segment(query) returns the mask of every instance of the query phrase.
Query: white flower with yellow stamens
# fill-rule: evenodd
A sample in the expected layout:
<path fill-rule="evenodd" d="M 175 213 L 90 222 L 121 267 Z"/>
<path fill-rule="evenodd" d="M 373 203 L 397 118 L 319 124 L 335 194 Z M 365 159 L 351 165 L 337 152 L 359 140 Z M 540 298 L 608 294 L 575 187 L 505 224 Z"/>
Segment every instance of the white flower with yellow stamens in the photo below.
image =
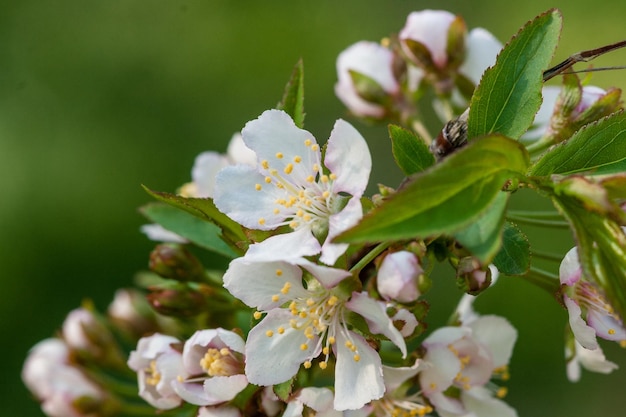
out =
<path fill-rule="evenodd" d="M 293 245 L 287 234 L 274 236 L 256 245 L 253 254 L 265 253 L 269 257 L 263 260 L 276 260 L 276 250 L 282 256 L 290 259 L 322 252 L 321 261 L 331 265 L 344 252 L 346 245 L 329 243 L 335 236 L 357 223 L 362 216 L 361 197 L 367 185 L 371 168 L 371 157 L 365 140 L 350 124 L 342 120 L 337 121 L 329 138 L 323 165 L 320 147 L 311 133 L 297 127 L 287 113 L 277 110 L 267 110 L 256 120 L 248 122 L 242 132 L 244 143 L 257 154 L 257 167 L 238 165 L 224 168 L 217 176 L 214 201 L 219 210 L 249 229 L 270 230 L 287 225 L 298 235 L 299 245 Z M 324 242 L 321 247 L 316 237 L 323 238 Z"/>
<path fill-rule="evenodd" d="M 335 359 L 335 387 L 334 408 L 338 410 L 359 409 L 372 400 L 380 398 L 385 390 L 382 374 L 382 364 L 378 352 L 370 346 L 364 337 L 352 331 L 348 317 L 355 313 L 363 317 L 372 333 L 382 334 L 391 340 L 406 357 L 406 346 L 402 334 L 387 315 L 385 303 L 370 298 L 366 293 L 351 292 L 341 289 L 339 284 L 351 274 L 347 271 L 314 264 L 302 259 L 296 264 L 284 261 L 266 262 L 251 262 L 244 257 L 232 261 L 224 277 L 224 286 L 235 296 L 251 307 L 257 308 L 254 318 L 263 320 L 251 330 L 247 339 L 245 372 L 250 383 L 265 386 L 278 384 L 288 380 L 296 374 L 302 365 L 309 369 L 315 360 L 320 368 L 326 369 L 332 354 Z M 309 273 L 303 275 L 303 269 Z"/>

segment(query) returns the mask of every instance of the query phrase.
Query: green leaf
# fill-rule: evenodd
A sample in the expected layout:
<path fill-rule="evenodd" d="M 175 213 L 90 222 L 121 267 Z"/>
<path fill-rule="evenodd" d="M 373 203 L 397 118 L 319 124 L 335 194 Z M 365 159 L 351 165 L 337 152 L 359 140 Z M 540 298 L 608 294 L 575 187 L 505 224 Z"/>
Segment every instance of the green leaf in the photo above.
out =
<path fill-rule="evenodd" d="M 282 110 L 289 114 L 292 118 L 296 126 L 300 128 L 304 128 L 304 121 L 305 117 L 304 108 L 304 71 L 302 58 L 300 59 L 295 66 L 290 79 L 288 83 L 286 84 L 283 96 L 280 102 L 277 106 L 277 109 Z"/>
<path fill-rule="evenodd" d="M 525 25 L 511 40 L 498 55 L 495 65 L 485 72 L 471 100 L 468 124 L 468 136 L 470 140 L 476 137 L 491 133 L 497 133 L 517 139 L 530 127 L 542 101 L 541 92 L 543 81 L 543 71 L 548 67 L 557 45 L 562 21 L 560 13 L 556 10 L 550 10 Z"/>
<path fill-rule="evenodd" d="M 434 157 L 425 143 L 422 138 L 407 130 L 399 126 L 393 125 L 389 125 L 389 134 L 392 141 L 392 153 L 397 164 L 406 176 L 420 172 L 431 166 L 435 163 Z"/>
<path fill-rule="evenodd" d="M 479 139 L 449 156 L 440 163 L 417 175 L 412 182 L 392 196 L 381 205 L 367 214 L 358 225 L 342 234 L 334 240 L 344 242 L 366 242 L 425 237 L 458 231 L 473 222 L 492 205 L 507 180 L 521 177 L 528 167 L 528 155 L 524 147 L 516 141 L 499 135 L 491 135 Z"/>
<path fill-rule="evenodd" d="M 168 230 L 173 232 L 185 238 L 198 246 L 231 258 L 239 256 L 234 250 L 221 239 L 221 229 L 216 225 L 177 208 L 163 203 L 150 203 L 140 208 L 141 213 L 151 221 L 159 224 Z"/>
<path fill-rule="evenodd" d="M 599 285 L 604 291 L 609 301 L 621 317 L 626 317 L 626 237 L 619 224 L 601 212 L 589 211 L 582 202 L 574 197 L 566 195 L 555 195 L 553 199 L 554 203 L 562 212 L 572 227 L 577 243 L 579 258 L 584 276 Z"/>
<path fill-rule="evenodd" d="M 475 221 L 465 228 L 457 232 L 453 235 L 456 240 L 484 265 L 489 264 L 496 255 L 502 243 L 502 226 L 503 228 L 506 206 L 508 201 L 509 193 L 501 192 L 496 195 L 492 203 L 484 213 Z"/>
<path fill-rule="evenodd" d="M 537 176 L 545 176 L 553 174 L 560 174 L 564 175 L 582 172 L 586 172 L 590 174 L 613 174 L 626 171 L 626 113 L 619 112 L 588 125 L 579 130 L 568 140 L 546 152 L 531 168 L 530 175 Z"/>
<path fill-rule="evenodd" d="M 493 260 L 493 264 L 497 267 L 500 273 L 507 275 L 524 275 L 529 271 L 531 258 L 530 247 L 527 237 L 514 223 L 506 222 L 504 226 L 503 237 L 503 244 Z"/>
<path fill-rule="evenodd" d="M 183 210 L 203 220 L 207 220 L 215 224 L 221 228 L 225 238 L 234 243 L 248 240 L 240 225 L 218 210 L 210 198 L 189 198 L 169 193 L 153 191 L 146 187 L 142 186 L 146 192 L 156 199 L 169 205 Z"/>

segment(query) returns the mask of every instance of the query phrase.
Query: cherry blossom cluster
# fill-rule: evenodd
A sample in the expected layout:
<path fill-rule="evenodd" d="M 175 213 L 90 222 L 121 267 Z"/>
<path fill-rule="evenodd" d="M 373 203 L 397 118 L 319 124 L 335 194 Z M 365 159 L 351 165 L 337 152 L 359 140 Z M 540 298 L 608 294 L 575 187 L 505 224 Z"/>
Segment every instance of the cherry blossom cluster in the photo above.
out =
<path fill-rule="evenodd" d="M 190 215 L 200 213 L 221 226 L 235 224 L 235 228 L 221 234 L 222 253 L 233 254 L 225 271 L 205 268 L 193 251 L 197 236 L 179 230 L 156 222 L 142 227 L 144 234 L 159 243 L 150 256 L 150 270 L 138 275 L 137 282 L 144 292 L 120 290 L 104 315 L 88 304 L 69 314 L 58 337 L 47 339 L 34 346 L 24 364 L 22 378 L 48 416 L 97 416 L 142 415 L 217 417 L 276 416 L 474 417 L 515 417 L 518 413 L 503 400 L 507 393 L 508 369 L 518 332 L 505 318 L 473 311 L 474 299 L 499 280 L 498 267 L 484 264 L 455 241 L 447 240 L 447 258 L 464 293 L 449 321 L 438 328 L 429 322 L 427 293 L 433 282 L 430 275 L 438 259 L 431 241 L 415 239 L 363 244 L 336 242 L 336 238 L 358 224 L 369 210 L 382 204 L 396 189 L 380 185 L 376 195 L 367 196 L 373 162 L 366 140 L 350 122 L 337 119 L 326 142 L 322 144 L 286 109 L 269 109 L 232 137 L 226 156 L 212 151 L 198 155 L 191 171 L 192 180 L 166 199 Z M 434 142 L 421 117 L 426 96 L 443 123 L 464 113 L 484 71 L 493 64 L 503 45 L 482 27 L 468 31 L 462 18 L 444 10 L 413 11 L 397 34 L 378 42 L 360 41 L 338 54 L 336 94 L 355 118 L 401 123 L 415 130 L 431 148 Z M 597 338 L 617 342 L 626 347 L 626 327 L 602 287 L 584 273 L 575 247 L 561 261 L 557 294 L 569 316 L 566 344 L 567 376 L 573 381 L 580 379 L 581 369 L 608 374 L 618 366 L 605 358 Z M 528 149 L 541 150 L 565 141 L 575 130 L 619 108 L 619 92 L 589 86 L 570 76 L 561 87 L 543 87 L 544 100 L 532 127 L 521 139 Z"/>

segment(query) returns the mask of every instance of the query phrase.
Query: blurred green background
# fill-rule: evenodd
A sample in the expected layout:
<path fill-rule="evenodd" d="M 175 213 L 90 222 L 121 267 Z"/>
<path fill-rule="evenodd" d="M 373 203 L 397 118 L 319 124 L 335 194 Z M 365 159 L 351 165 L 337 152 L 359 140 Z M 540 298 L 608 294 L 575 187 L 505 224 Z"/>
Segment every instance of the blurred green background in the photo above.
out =
<path fill-rule="evenodd" d="M 360 39 L 377 40 L 401 29 L 409 12 L 426 8 L 447 9 L 465 17 L 469 27 L 484 26 L 504 42 L 525 22 L 551 6 L 562 8 L 565 24 L 555 62 L 577 51 L 625 39 L 626 2 L 555 1 L 550 4 L 537 0 L 512 3 L 492 0 L 457 1 L 359 0 L 327 1 L 254 1 L 20 0 L 0 3 L 0 238 L 0 316 L 1 352 L 5 360 L 0 378 L 0 414 L 4 416 L 42 416 L 19 379 L 19 372 L 29 346 L 55 333 L 67 313 L 88 296 L 103 311 L 118 287 L 131 285 L 134 272 L 145 267 L 152 245 L 138 230 L 143 221 L 135 208 L 151 200 L 139 186 L 143 183 L 157 190 L 172 191 L 188 180 L 195 155 L 209 149 L 223 151 L 232 134 L 263 111 L 276 105 L 295 62 L 302 56 L 305 65 L 307 128 L 324 142 L 336 118 L 347 114 L 334 95 L 335 58 L 340 51 Z M 585 373 L 580 383 L 570 385 L 565 378 L 562 337 L 567 315 L 548 294 L 520 280 L 508 277 L 487 293 L 478 304 L 479 311 L 503 314 L 519 329 L 520 335 L 511 367 L 508 401 L 524 416 L 622 415 L 626 369 L 608 376 Z M 355 124 L 368 140 L 375 156 L 372 183 L 397 184 L 401 173 L 391 165 L 390 146 L 384 127 Z M 445 317 L 458 298 L 452 278 L 435 282 L 432 324 Z M 568 235 L 536 232 L 531 237 L 538 247 L 555 247 L 564 252 L 572 245 Z M 595 85 L 626 87 L 626 71 L 596 73 L 592 80 Z M 626 64 L 626 51 L 618 51 L 593 63 L 598 66 Z M 605 343 L 605 354 L 626 368 L 625 351 Z M 517 200 L 526 205 L 541 204 L 523 194 Z"/>

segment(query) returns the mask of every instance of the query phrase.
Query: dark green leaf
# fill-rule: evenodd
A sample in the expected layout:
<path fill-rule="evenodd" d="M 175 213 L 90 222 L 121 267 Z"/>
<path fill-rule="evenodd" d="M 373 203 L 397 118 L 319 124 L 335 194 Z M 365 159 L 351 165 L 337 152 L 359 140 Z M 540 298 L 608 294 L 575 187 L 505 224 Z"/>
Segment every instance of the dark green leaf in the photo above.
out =
<path fill-rule="evenodd" d="M 208 198 L 188 198 L 169 193 L 153 191 L 143 185 L 144 190 L 156 199 L 167 204 L 185 211 L 201 219 L 211 221 L 221 228 L 225 237 L 232 242 L 237 242 L 247 240 L 247 239 L 240 225 L 218 210 L 214 204 L 212 199 Z"/>
<path fill-rule="evenodd" d="M 304 84 L 303 63 L 301 59 L 300 59 L 294 68 L 290 80 L 286 85 L 282 99 L 276 109 L 283 110 L 291 116 L 296 126 L 300 128 L 304 128 L 304 120 L 305 116 L 304 109 Z"/>
<path fill-rule="evenodd" d="M 163 203 L 151 203 L 141 207 L 140 212 L 148 218 L 148 219 L 181 236 L 200 247 L 207 249 L 228 257 L 233 258 L 239 255 L 221 239 L 221 229 L 217 226 L 209 221 L 203 220 L 187 212 Z"/>
<path fill-rule="evenodd" d="M 526 236 L 517 226 L 507 221 L 504 226 L 502 246 L 493 260 L 493 264 L 497 267 L 500 273 L 507 275 L 524 275 L 530 268 L 530 246 Z"/>
<path fill-rule="evenodd" d="M 475 220 L 494 202 L 507 180 L 521 177 L 528 167 L 528 155 L 524 147 L 517 142 L 498 135 L 491 135 L 477 140 L 446 158 L 440 163 L 417 175 L 410 184 L 393 195 L 380 206 L 368 213 L 357 226 L 345 232 L 335 240 L 345 242 L 365 242 L 411 238 L 424 238 L 429 236 L 455 232 L 465 227 Z"/>
<path fill-rule="evenodd" d="M 550 10 L 527 24 L 511 40 L 499 54 L 495 66 L 488 69 L 485 73 L 471 100 L 468 124 L 468 136 L 470 140 L 476 137 L 491 133 L 497 133 L 517 139 L 530 127 L 541 103 L 541 91 L 543 83 L 543 72 L 548 66 L 556 48 L 561 27 L 561 14 L 556 10 Z"/>
<path fill-rule="evenodd" d="M 581 172 L 586 172 L 592 174 L 612 174 L 626 171 L 626 113 L 619 112 L 586 126 L 579 130 L 568 140 L 559 145 L 554 147 L 544 154 L 530 170 L 530 174 L 536 176 L 545 176 L 553 174 L 571 174 Z"/>
<path fill-rule="evenodd" d="M 399 126 L 393 125 L 389 125 L 389 134 L 392 141 L 392 151 L 396 162 L 406 176 L 420 172 L 434 164 L 435 160 L 433 154 L 429 151 L 428 147 L 421 138 L 409 131 Z"/>
<path fill-rule="evenodd" d="M 484 213 L 467 227 L 457 232 L 453 235 L 456 240 L 484 265 L 489 264 L 498 251 L 502 243 L 502 227 L 504 223 L 504 218 L 506 206 L 508 201 L 509 193 L 501 192 L 496 195 L 492 203 Z"/>
<path fill-rule="evenodd" d="M 621 317 L 626 317 L 626 237 L 619 224 L 602 213 L 588 210 L 582 202 L 574 197 L 566 195 L 558 195 L 553 198 L 555 205 L 561 210 L 573 229 L 578 248 L 579 259 L 585 276 L 603 289 L 609 301 Z"/>

